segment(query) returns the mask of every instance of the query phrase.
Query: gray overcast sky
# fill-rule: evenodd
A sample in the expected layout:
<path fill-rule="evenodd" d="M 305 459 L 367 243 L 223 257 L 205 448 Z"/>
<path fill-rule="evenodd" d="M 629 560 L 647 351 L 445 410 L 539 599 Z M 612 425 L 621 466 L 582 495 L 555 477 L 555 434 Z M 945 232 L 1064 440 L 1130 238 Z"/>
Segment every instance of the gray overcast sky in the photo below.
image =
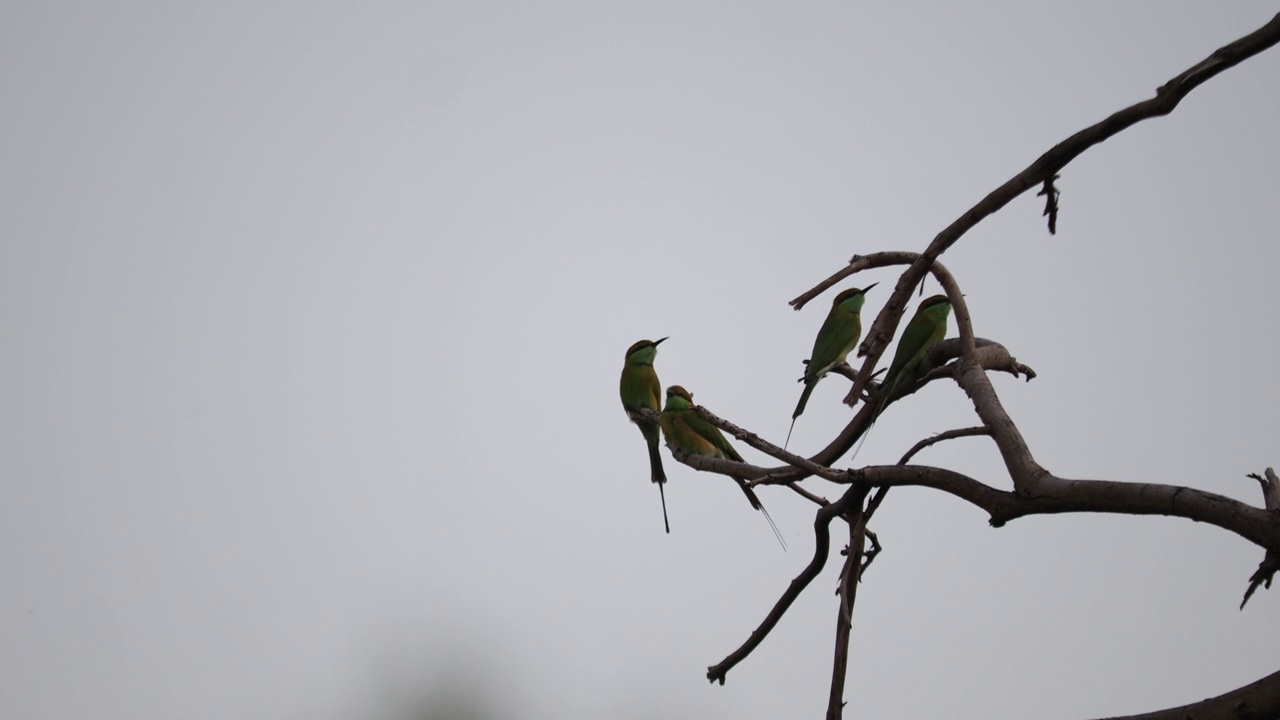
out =
<path fill-rule="evenodd" d="M 743 640 L 810 556 L 812 509 L 783 489 L 762 494 L 792 548 L 785 554 L 729 481 L 667 461 L 672 535 L 665 536 L 640 437 L 618 407 L 616 381 L 628 344 L 669 334 L 656 365 L 665 384 L 685 384 L 712 411 L 781 441 L 826 296 L 797 314 L 785 304 L 861 252 L 920 249 L 960 213 L 1062 138 L 1128 104 L 1276 13 L 1273 2 L 1112 4 L 602 3 L 167 4 L 7 3 L 0 10 L 0 715 L 18 718 L 398 718 L 482 694 L 481 709 L 514 719 L 820 717 L 829 683 L 836 560 L 724 688 L 707 684 L 704 670 Z M 1280 52 L 1272 50 L 1198 88 L 1172 116 L 1141 124 L 1082 157 L 1063 172 L 1059 234 L 1050 237 L 1031 194 L 973 230 L 944 260 L 965 288 L 978 335 L 999 340 L 1041 376 L 1030 384 L 999 376 L 996 387 L 1042 463 L 1065 476 L 1186 484 L 1258 503 L 1250 473 L 1278 464 L 1275 198 L 1280 187 Z M 886 548 L 860 591 L 847 696 L 860 717 L 1074 717 L 1146 711 L 1219 693 L 1280 669 L 1275 590 L 1235 609 L 1261 551 L 1217 529 L 1169 518 L 1033 517 L 993 531 L 980 511 L 934 492 L 893 493 L 873 524 Z M 960 391 L 937 383 L 884 416 L 857 461 L 890 462 L 924 435 L 973 422 Z M 794 449 L 816 451 L 847 419 L 839 378 L 821 384 L 795 431 Z M 991 444 L 975 438 L 920 456 L 1007 486 Z M 879 271 L 849 284 L 894 281 Z"/>

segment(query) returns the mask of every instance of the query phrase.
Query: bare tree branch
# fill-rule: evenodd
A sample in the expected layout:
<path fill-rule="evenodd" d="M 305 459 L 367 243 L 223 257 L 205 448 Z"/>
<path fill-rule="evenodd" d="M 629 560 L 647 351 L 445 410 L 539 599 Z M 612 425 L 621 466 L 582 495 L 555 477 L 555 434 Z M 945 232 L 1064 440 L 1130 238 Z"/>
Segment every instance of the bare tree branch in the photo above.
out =
<path fill-rule="evenodd" d="M 756 449 L 788 463 L 793 466 L 809 473 L 830 479 L 837 475 L 827 466 L 817 464 L 804 457 L 797 455 L 764 440 L 755 434 L 717 416 L 702 406 L 695 406 L 694 411 L 709 422 Z M 767 475 L 767 471 L 755 472 L 756 476 Z"/>
<path fill-rule="evenodd" d="M 898 465 L 906 465 L 913 456 L 924 449 L 940 442 L 951 439 L 984 435 L 991 435 L 990 430 L 985 427 L 970 427 L 941 432 L 918 442 L 899 460 Z"/>
<path fill-rule="evenodd" d="M 911 292 L 936 260 L 971 229 L 988 216 L 998 211 L 1024 192 L 1058 175 L 1060 170 L 1090 148 L 1103 142 L 1139 122 L 1171 113 L 1192 90 L 1218 74 L 1280 43 L 1280 13 L 1270 21 L 1252 33 L 1221 48 L 1158 88 L 1154 97 L 1114 113 L 1101 121 L 1072 135 L 1043 154 L 1022 171 L 990 193 L 938 234 L 924 251 L 899 278 L 894 290 L 864 338 L 858 354 L 867 358 L 858 374 L 865 377 L 878 361 L 891 339 L 904 311 Z M 790 303 L 798 309 L 807 299 L 851 273 L 865 268 L 852 268 L 860 258 L 856 255 L 851 264 Z"/>
<path fill-rule="evenodd" d="M 850 535 L 846 561 L 838 583 L 839 605 L 833 663 L 833 669 L 827 714 L 827 720 L 841 720 L 845 703 L 843 699 L 849 649 L 849 639 L 858 584 L 861 580 L 862 562 L 866 529 L 866 514 L 860 509 L 852 518 L 848 518 Z"/>
<path fill-rule="evenodd" d="M 869 529 L 865 529 L 864 532 L 867 538 L 871 543 L 871 547 L 864 552 L 864 561 L 861 570 L 861 575 L 865 575 L 868 568 L 883 549 L 876 534 Z M 869 512 L 867 516 L 869 522 Z"/>
<path fill-rule="evenodd" d="M 1264 498 L 1264 507 L 1268 510 L 1276 510 L 1280 509 L 1280 479 L 1273 468 L 1269 467 L 1265 469 L 1265 477 L 1252 472 L 1246 476 L 1256 480 L 1260 483 Z"/>
<path fill-rule="evenodd" d="M 958 330 L 961 356 L 967 358 L 970 362 L 974 362 L 975 342 L 970 315 L 959 285 L 949 271 L 940 263 L 935 261 L 929 269 L 943 288 L 953 309 Z M 864 363 L 862 370 L 856 375 L 854 384 L 845 398 L 845 404 L 853 405 L 870 380 L 874 363 Z"/>
<path fill-rule="evenodd" d="M 919 253 L 904 251 L 888 251 L 874 253 L 866 256 L 856 255 L 851 258 L 847 266 L 804 293 L 789 302 L 793 309 L 800 310 L 810 301 L 845 278 L 864 270 L 897 265 L 910 265 L 920 257 Z"/>
<path fill-rule="evenodd" d="M 801 487 L 798 482 L 791 482 L 785 486 L 789 488 L 806 499 L 820 506 L 830 505 L 830 501 L 823 497 L 808 491 Z M 756 483 L 750 483 L 751 486 Z"/>
<path fill-rule="evenodd" d="M 1210 524 L 1236 534 L 1264 548 L 1280 550 L 1280 516 L 1218 494 L 1187 487 L 1147 483 L 1068 479 L 1045 475 L 1036 495 L 997 490 L 963 474 L 948 469 L 919 465 L 870 466 L 846 471 L 848 482 L 874 487 L 891 486 L 920 486 L 938 489 L 970 502 L 986 511 L 993 526 L 998 527 L 1018 518 L 1035 515 L 1087 512 L 1173 516 Z"/>
<path fill-rule="evenodd" d="M 1276 672 L 1255 682 L 1219 696 L 1187 705 L 1145 714 L 1108 718 L 1104 720 L 1259 720 L 1280 717 L 1280 672 Z"/>
<path fill-rule="evenodd" d="M 701 405 L 694 405 L 694 411 L 709 422 L 752 447 L 787 463 L 790 467 L 768 468 L 700 455 L 691 456 L 671 447 L 672 455 L 680 462 L 700 470 L 751 478 L 751 484 L 789 484 L 810 475 L 838 481 L 843 474 L 829 467 L 831 461 L 822 460 L 835 447 L 837 458 L 847 452 L 865 430 L 862 426 L 873 413 L 861 411 L 849 425 L 858 432 L 849 434 L 849 428 L 827 449 L 810 459 L 792 453 L 731 422 L 719 417 Z M 984 368 L 1024 376 L 1028 380 L 1036 376 L 1034 370 L 1016 361 L 1002 344 L 976 337 L 976 361 Z M 952 339 L 939 343 L 930 349 L 923 366 L 927 368 L 957 357 L 960 349 L 960 340 Z M 950 376 L 950 371 L 934 376 L 926 375 L 920 382 L 903 382 L 893 401 L 912 394 L 933 380 Z M 659 414 L 650 409 L 642 408 L 635 413 L 656 422 Z"/>
<path fill-rule="evenodd" d="M 908 378 L 898 386 L 892 397 L 887 399 L 881 412 L 886 412 L 887 408 L 903 398 L 913 394 L 934 380 L 952 375 L 951 370 L 935 375 L 929 370 L 959 356 L 961 351 L 961 340 L 953 339 L 945 340 L 930 348 L 918 373 L 924 377 L 918 381 Z M 824 448 L 808 459 L 818 466 L 830 466 L 850 451 L 875 418 L 876 412 L 874 405 L 864 404 L 837 437 Z M 1037 375 L 1034 370 L 1018 362 L 1003 345 L 987 339 L 975 338 L 975 360 L 985 369 L 1009 373 L 1029 380 Z M 767 473 L 767 479 L 759 481 L 770 484 L 790 482 L 817 473 L 794 468 L 774 468 Z"/>
<path fill-rule="evenodd" d="M 794 455 L 698 407 L 700 416 L 785 465 L 773 469 L 673 451 L 678 460 L 701 470 L 753 478 L 753 484 L 786 484 L 821 506 L 814 519 L 815 549 L 813 558 L 793 580 L 760 625 L 739 648 L 708 670 L 708 680 L 724 682 L 727 672 L 759 646 L 824 565 L 830 550 L 829 525 L 838 516 L 850 524 L 849 557 L 839 590 L 841 599 L 828 718 L 841 717 L 853 599 L 864 564 L 866 525 L 893 485 L 915 485 L 944 491 L 985 510 L 995 528 L 1026 515 L 1091 512 L 1173 516 L 1210 524 L 1238 535 L 1266 550 L 1266 558 L 1253 577 L 1244 601 L 1280 569 L 1280 478 L 1268 467 L 1265 478 L 1254 475 L 1263 488 L 1265 509 L 1209 492 L 1174 485 L 1060 478 L 1039 464 L 993 388 L 988 372 L 1001 371 L 1030 379 L 1036 375 L 999 344 L 976 338 L 960 285 L 937 260 L 974 226 L 1031 188 L 1040 186 L 1050 233 L 1055 233 L 1059 209 L 1057 184 L 1060 171 L 1081 154 L 1139 122 L 1171 113 L 1186 95 L 1210 78 L 1280 42 L 1280 13 L 1258 30 L 1220 49 L 1158 88 L 1154 97 L 1125 108 L 1065 139 L 989 194 L 936 235 L 922 253 L 879 253 L 855 257 L 843 268 L 791 302 L 796 309 L 850 275 L 879 267 L 905 265 L 891 294 L 864 337 L 858 355 L 865 358 L 860 368 L 842 367 L 836 370 L 852 380 L 848 402 L 876 394 L 870 384 L 877 363 L 895 334 L 913 290 L 932 272 L 946 293 L 954 311 L 959 337 L 930 348 L 920 370 L 882 401 L 865 403 L 828 447 L 808 458 Z M 895 466 L 871 466 L 838 471 L 833 466 L 869 428 L 882 404 L 910 395 L 934 380 L 951 377 L 971 401 L 981 426 L 949 431 L 915 444 Z M 906 464 L 921 450 L 944 439 L 989 434 L 1000 453 L 1012 490 L 1002 490 L 950 469 Z M 1280 672 L 1211 700 L 1125 720 L 1280 717 Z M 851 486 L 833 503 L 799 489 L 795 482 L 808 476 Z"/>
<path fill-rule="evenodd" d="M 1238 609 L 1242 610 L 1259 586 L 1263 586 L 1270 589 L 1274 575 L 1280 568 L 1280 553 L 1273 550 L 1268 550 L 1258 568 L 1250 577 L 1248 586 Z M 1248 476 L 1258 481 L 1261 485 L 1264 498 L 1264 504 L 1267 511 L 1274 514 L 1280 509 L 1280 479 L 1273 468 L 1269 467 L 1265 471 L 1265 477 L 1250 473 Z"/>
<path fill-rule="evenodd" d="M 747 641 L 718 664 L 708 668 L 707 676 L 710 681 L 724 683 L 727 672 L 753 651 L 764 639 L 803 591 L 821 571 L 829 554 L 830 539 L 829 526 L 831 519 L 860 506 L 866 496 L 866 490 L 855 487 L 849 489 L 841 499 L 818 510 L 814 521 L 815 543 L 815 553 L 809 564 L 792 582 L 759 627 L 753 631 Z"/>

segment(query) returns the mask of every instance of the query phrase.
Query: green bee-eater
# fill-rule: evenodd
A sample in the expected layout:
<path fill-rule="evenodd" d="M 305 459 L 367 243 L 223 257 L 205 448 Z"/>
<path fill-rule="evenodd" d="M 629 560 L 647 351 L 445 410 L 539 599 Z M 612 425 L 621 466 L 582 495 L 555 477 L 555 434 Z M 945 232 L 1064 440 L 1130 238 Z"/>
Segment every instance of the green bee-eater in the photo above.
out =
<path fill-rule="evenodd" d="M 915 373 L 929 348 L 943 339 L 947 330 L 947 318 L 952 308 L 945 295 L 935 295 L 926 299 L 919 305 L 915 314 L 905 328 L 895 352 L 893 360 L 882 384 L 879 404 L 871 421 L 872 425 L 883 410 L 890 395 L 900 382 Z M 849 461 L 856 457 L 870 431 L 870 425 L 856 447 Z"/>
<path fill-rule="evenodd" d="M 662 432 L 669 445 L 686 453 L 745 462 L 740 454 L 729 443 L 718 428 L 700 416 L 693 410 L 692 395 L 681 386 L 670 386 L 667 390 L 665 406 L 659 419 Z M 771 518 L 754 492 L 748 485 L 745 478 L 733 477 L 755 510 L 760 510 L 785 550 L 786 544 Z"/>
<path fill-rule="evenodd" d="M 804 375 L 800 380 L 804 385 L 804 389 L 793 414 L 792 423 L 784 447 L 789 446 L 789 438 L 796 420 L 804 411 L 810 396 L 817 383 L 830 371 L 846 361 L 847 356 L 858 343 L 861 335 L 860 313 L 865 300 L 865 293 L 874 287 L 874 283 L 863 289 L 852 288 L 839 293 L 834 299 L 830 310 L 815 339 L 813 349 Z"/>
<path fill-rule="evenodd" d="M 651 469 L 651 481 L 659 486 L 666 533 L 670 532 L 663 487 L 667 480 L 664 471 L 659 450 L 659 428 L 657 423 L 636 413 L 641 407 L 657 411 L 661 410 L 661 386 L 653 365 L 658 345 L 669 338 L 664 337 L 656 341 L 641 340 L 633 344 L 627 351 L 620 381 L 620 395 L 623 406 L 629 417 L 639 428 L 647 444 Z"/>
<path fill-rule="evenodd" d="M 930 347 L 943 339 L 947 330 L 947 319 L 952 307 L 945 295 L 934 295 L 923 301 L 906 327 L 898 344 L 893 360 L 882 384 L 883 391 L 886 398 L 903 379 L 913 374 L 927 351 Z"/>

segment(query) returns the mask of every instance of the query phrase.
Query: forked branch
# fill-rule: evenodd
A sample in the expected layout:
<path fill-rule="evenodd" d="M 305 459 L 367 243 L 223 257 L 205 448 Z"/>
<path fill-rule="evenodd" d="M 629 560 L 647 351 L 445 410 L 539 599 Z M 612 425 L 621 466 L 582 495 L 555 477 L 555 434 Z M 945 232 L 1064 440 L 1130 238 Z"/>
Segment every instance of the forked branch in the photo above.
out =
<path fill-rule="evenodd" d="M 818 510 L 814 521 L 815 551 L 810 562 L 791 583 L 764 620 L 742 645 L 719 663 L 708 668 L 707 676 L 710 681 L 724 683 L 727 672 L 752 652 L 764 639 L 803 591 L 821 571 L 829 554 L 830 543 L 829 526 L 832 519 L 861 506 L 866 496 L 866 489 L 855 487 L 849 489 L 842 498 Z"/>
<path fill-rule="evenodd" d="M 858 354 L 867 358 L 858 376 L 866 378 L 885 350 L 904 311 L 911 292 L 936 260 L 974 226 L 1028 190 L 1054 178 L 1063 168 L 1090 148 L 1107 140 L 1139 122 L 1171 113 L 1192 90 L 1218 74 L 1280 43 L 1280 13 L 1259 29 L 1221 48 L 1159 87 L 1153 97 L 1116 112 L 1099 122 L 1072 135 L 1043 154 L 1022 171 L 990 193 L 938 234 L 929 245 L 900 277 L 894 290 L 864 338 Z M 797 310 L 822 291 L 861 269 L 860 258 L 856 255 L 850 264 L 790 302 Z"/>
<path fill-rule="evenodd" d="M 676 458 L 699 469 L 751 477 L 754 484 L 789 484 L 812 475 L 848 487 L 841 498 L 815 511 L 815 555 L 744 644 L 707 672 L 709 680 L 724 682 L 727 672 L 755 649 L 821 570 L 830 552 L 829 524 L 837 516 L 851 523 L 851 555 L 860 554 L 867 520 L 894 485 L 916 485 L 942 490 L 986 510 L 994 527 L 1025 515 L 1076 512 L 1168 515 L 1207 523 L 1237 534 L 1268 551 L 1244 599 L 1280 569 L 1280 478 L 1269 468 L 1265 477 L 1251 475 L 1263 486 L 1265 509 L 1196 489 L 1171 485 L 1060 478 L 1037 463 L 1020 431 L 999 400 L 988 374 L 993 369 L 1033 378 L 1034 372 L 1017 362 L 1004 347 L 975 337 L 962 292 L 938 259 L 974 226 L 1028 190 L 1040 186 L 1051 234 L 1061 209 L 1055 182 L 1064 168 L 1081 154 L 1143 120 L 1170 114 L 1191 91 L 1217 74 L 1280 43 L 1280 13 L 1258 30 L 1220 49 L 1159 87 L 1154 96 L 1117 112 L 1055 145 L 937 234 L 923 252 L 854 256 L 844 268 L 790 302 L 796 309 L 845 278 L 861 271 L 893 265 L 906 265 L 892 293 L 867 332 L 857 355 L 865 358 L 860 368 L 840 371 L 853 379 L 849 397 L 853 403 L 866 392 L 878 362 L 893 337 L 913 290 L 932 272 L 951 300 L 960 336 L 931 348 L 918 379 L 903 386 L 894 398 L 906 396 L 936 379 L 951 377 L 972 401 L 980 426 L 951 431 L 916 444 L 898 465 L 837 470 L 833 467 L 875 420 L 877 403 L 864 403 L 843 431 L 826 448 L 809 458 L 794 455 L 698 407 L 700 416 L 785 464 L 772 469 L 679 453 Z M 999 451 L 1012 489 L 1000 489 L 948 469 L 906 464 L 921 449 L 941 439 L 988 434 Z M 1209 701 L 1126 719 L 1280 717 L 1280 672 Z M 846 655 L 839 649 L 848 631 L 848 614 L 860 564 L 851 558 L 842 594 L 829 717 L 839 717 Z M 864 506 L 873 488 L 876 495 Z"/>

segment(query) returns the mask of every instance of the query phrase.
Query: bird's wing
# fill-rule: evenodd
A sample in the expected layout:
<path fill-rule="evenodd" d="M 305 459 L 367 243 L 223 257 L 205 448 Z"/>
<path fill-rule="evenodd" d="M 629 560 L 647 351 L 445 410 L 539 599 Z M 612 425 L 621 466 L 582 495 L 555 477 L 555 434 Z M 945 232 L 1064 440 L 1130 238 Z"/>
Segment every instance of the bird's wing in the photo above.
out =
<path fill-rule="evenodd" d="M 742 457 L 723 435 L 720 430 L 693 411 L 689 411 L 684 419 L 686 424 L 692 432 L 718 451 L 706 453 L 720 456 L 740 462 L 744 462 Z"/>
<path fill-rule="evenodd" d="M 651 372 L 647 374 L 645 382 L 646 400 L 648 401 L 647 406 L 657 411 L 661 409 L 662 405 L 662 395 L 660 382 L 655 372 Z"/>
<path fill-rule="evenodd" d="M 941 339 L 941 335 L 945 330 L 945 326 L 929 318 L 916 317 L 908 324 L 898 345 L 893 361 L 884 381 L 887 387 L 891 387 L 901 380 L 906 371 L 922 356 L 929 346 Z"/>
<path fill-rule="evenodd" d="M 842 361 L 857 343 L 861 333 L 860 314 L 834 309 L 827 317 L 817 335 L 810 361 L 806 373 L 806 379 L 820 377 Z"/>
<path fill-rule="evenodd" d="M 661 406 L 661 391 L 660 384 L 655 372 L 651 368 L 643 367 L 628 367 L 623 370 L 620 385 L 620 392 L 623 405 L 627 410 L 634 410 L 643 407 L 659 410 Z"/>

